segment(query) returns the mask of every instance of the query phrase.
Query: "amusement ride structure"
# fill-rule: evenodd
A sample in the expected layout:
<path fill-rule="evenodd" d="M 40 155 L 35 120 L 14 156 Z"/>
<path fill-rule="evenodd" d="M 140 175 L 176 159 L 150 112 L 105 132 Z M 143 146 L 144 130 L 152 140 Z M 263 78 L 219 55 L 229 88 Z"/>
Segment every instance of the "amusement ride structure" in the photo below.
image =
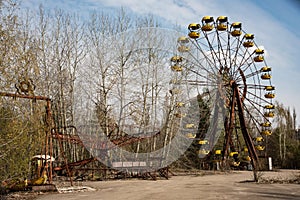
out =
<path fill-rule="evenodd" d="M 221 16 L 216 19 L 210 16 L 204 16 L 200 23 L 191 23 L 188 27 L 189 32 L 187 37 L 183 36 L 178 38 L 178 53 L 171 60 L 172 64 L 171 68 L 177 75 L 173 82 L 174 88 L 188 90 L 191 98 L 200 94 L 202 101 L 205 101 L 210 112 L 210 127 L 205 134 L 200 134 L 196 132 L 189 132 L 188 137 L 198 140 L 201 147 L 199 151 L 199 156 L 202 157 L 212 156 L 221 157 L 222 160 L 231 157 L 235 166 L 239 166 L 241 160 L 251 161 L 254 171 L 259 169 L 259 157 L 265 158 L 266 139 L 272 134 L 271 126 L 274 115 L 273 109 L 274 109 L 273 101 L 275 88 L 271 82 L 271 68 L 267 63 L 264 56 L 265 51 L 262 47 L 257 45 L 254 40 L 254 34 L 245 32 L 242 27 L 242 22 L 229 23 L 227 16 Z M 195 130 L 201 128 L 202 127 L 188 125 Z M 219 137 L 219 143 L 215 140 Z"/>

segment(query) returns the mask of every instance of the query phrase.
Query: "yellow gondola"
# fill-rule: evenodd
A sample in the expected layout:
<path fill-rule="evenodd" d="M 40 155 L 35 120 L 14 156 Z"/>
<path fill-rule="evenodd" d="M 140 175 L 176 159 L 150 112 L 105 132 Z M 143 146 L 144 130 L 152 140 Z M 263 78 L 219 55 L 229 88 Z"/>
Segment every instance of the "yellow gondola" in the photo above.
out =
<path fill-rule="evenodd" d="M 216 21 L 217 23 L 217 30 L 219 31 L 223 31 L 227 30 L 227 24 L 228 18 L 225 16 L 219 16 Z"/>
<path fill-rule="evenodd" d="M 264 57 L 260 55 L 255 57 L 254 56 L 254 61 L 257 62 L 263 62 L 264 61 Z"/>
<path fill-rule="evenodd" d="M 239 30 L 233 30 L 231 33 L 232 36 L 236 37 L 241 35 L 243 33 Z"/>
<path fill-rule="evenodd" d="M 268 130 L 263 130 L 261 133 L 267 136 L 268 136 L 272 135 L 272 131 Z"/>
<path fill-rule="evenodd" d="M 238 22 L 235 22 L 230 26 L 234 29 L 231 31 L 231 35 L 235 37 L 240 36 L 242 34 L 241 27 L 242 23 Z"/>
<path fill-rule="evenodd" d="M 248 34 L 250 33 L 246 34 L 245 33 L 244 38 L 247 40 L 253 40 L 254 38 L 254 34 Z"/>
<path fill-rule="evenodd" d="M 237 29 L 241 29 L 242 23 L 240 22 L 236 22 L 232 23 L 231 27 L 232 25 L 232 28 Z"/>
<path fill-rule="evenodd" d="M 182 102 L 181 102 L 177 102 L 176 105 L 178 107 L 182 107 L 186 104 Z"/>
<path fill-rule="evenodd" d="M 264 50 L 262 49 L 256 49 L 254 52 L 257 54 L 264 54 Z"/>
<path fill-rule="evenodd" d="M 204 149 L 201 150 L 200 151 L 199 149 L 198 154 L 205 155 L 209 154 L 209 151 Z"/>
<path fill-rule="evenodd" d="M 240 162 L 235 161 L 233 163 L 232 161 L 232 165 L 235 167 L 238 167 L 240 164 Z"/>
<path fill-rule="evenodd" d="M 275 94 L 273 93 L 267 93 L 263 96 L 265 96 L 265 98 L 270 98 L 268 99 L 275 98 Z"/>
<path fill-rule="evenodd" d="M 182 66 L 178 65 L 174 65 L 172 66 L 171 67 L 172 71 L 181 72 L 183 70 Z"/>
<path fill-rule="evenodd" d="M 202 25 L 201 30 L 206 32 L 210 31 L 214 28 L 213 21 L 214 21 L 213 17 L 209 16 L 204 16 L 202 19 Z"/>
<path fill-rule="evenodd" d="M 201 140 L 197 143 L 203 145 L 206 144 L 210 143 L 206 140 Z"/>
<path fill-rule="evenodd" d="M 171 58 L 171 62 L 182 62 L 183 60 L 184 59 L 180 56 L 174 56 Z"/>
<path fill-rule="evenodd" d="M 178 49 L 179 52 L 187 52 L 191 49 L 189 47 L 182 45 L 183 46 L 179 46 Z"/>
<path fill-rule="evenodd" d="M 268 104 L 263 107 L 266 109 L 275 109 L 275 105 L 271 104 Z"/>
<path fill-rule="evenodd" d="M 184 127 L 189 128 L 195 128 L 195 125 L 193 124 L 186 124 L 186 126 Z"/>
<path fill-rule="evenodd" d="M 251 161 L 251 160 L 250 156 L 246 156 L 243 158 L 247 161 Z"/>
<path fill-rule="evenodd" d="M 230 152 L 229 155 L 231 157 L 235 156 L 233 155 L 238 155 L 238 152 Z"/>
<path fill-rule="evenodd" d="M 261 75 L 261 77 L 263 80 L 270 79 L 271 79 L 272 76 L 270 75 L 271 74 L 265 73 Z"/>
<path fill-rule="evenodd" d="M 215 154 L 217 155 L 221 155 L 222 151 L 220 150 L 215 150 Z"/>
<path fill-rule="evenodd" d="M 264 115 L 266 117 L 270 117 L 271 118 L 275 116 L 274 112 L 265 112 Z"/>
<path fill-rule="evenodd" d="M 191 23 L 190 25 L 189 23 L 188 29 L 191 30 L 196 30 L 200 29 L 201 25 L 200 27 L 200 24 L 196 23 Z"/>
<path fill-rule="evenodd" d="M 271 67 L 265 66 L 261 68 L 261 71 L 264 72 L 270 72 L 271 71 Z"/>
<path fill-rule="evenodd" d="M 203 29 L 201 30 L 207 32 L 212 30 L 214 27 L 214 26 L 210 24 L 206 24 L 204 25 L 203 25 L 201 29 Z"/>
<path fill-rule="evenodd" d="M 190 38 L 195 39 L 199 38 L 200 37 L 200 33 L 199 32 L 191 31 L 188 35 Z"/>
<path fill-rule="evenodd" d="M 196 137 L 196 134 L 194 133 L 189 133 L 188 132 L 187 137 L 192 139 Z"/>
<path fill-rule="evenodd" d="M 213 17 L 211 16 L 204 16 L 201 21 L 206 23 L 210 23 L 214 21 Z"/>
<path fill-rule="evenodd" d="M 265 148 L 265 146 L 258 145 L 254 147 L 256 148 L 256 149 L 260 151 L 263 151 Z"/>
<path fill-rule="evenodd" d="M 254 46 L 254 42 L 250 41 L 247 41 L 243 43 L 243 46 L 249 48 L 249 47 L 253 47 Z"/>
<path fill-rule="evenodd" d="M 255 34 L 245 34 L 244 38 L 247 40 L 243 43 L 243 46 L 247 48 L 255 46 L 254 45 L 254 41 L 253 43 L 254 35 Z"/>
<path fill-rule="evenodd" d="M 273 86 L 265 86 L 265 90 L 270 91 L 276 90 L 275 89 L 275 87 Z"/>
<path fill-rule="evenodd" d="M 227 25 L 222 23 L 217 25 L 217 30 L 219 31 L 223 31 L 227 30 Z"/>
<path fill-rule="evenodd" d="M 177 42 L 181 44 L 184 44 L 189 43 L 189 39 L 185 36 L 182 36 L 178 38 Z"/>
<path fill-rule="evenodd" d="M 219 22 L 223 23 L 228 21 L 228 20 L 227 16 L 219 16 L 216 21 Z"/>
<path fill-rule="evenodd" d="M 263 142 L 264 141 L 263 137 L 256 137 L 255 140 L 257 142 Z"/>
<path fill-rule="evenodd" d="M 269 122 L 266 122 L 259 124 L 264 127 L 271 127 L 271 123 Z"/>

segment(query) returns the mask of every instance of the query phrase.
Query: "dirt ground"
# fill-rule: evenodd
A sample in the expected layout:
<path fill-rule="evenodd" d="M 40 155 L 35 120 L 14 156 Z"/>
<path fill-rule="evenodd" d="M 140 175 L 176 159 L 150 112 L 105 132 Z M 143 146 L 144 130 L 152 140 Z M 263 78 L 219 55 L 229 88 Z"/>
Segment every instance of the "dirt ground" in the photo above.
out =
<path fill-rule="evenodd" d="M 259 172 L 258 174 L 261 181 L 258 183 L 251 182 L 253 179 L 253 171 L 236 171 L 228 173 L 213 172 L 188 175 L 181 175 L 173 176 L 168 180 L 139 180 L 135 179 L 91 182 L 74 182 L 75 188 L 85 186 L 87 188 L 85 192 L 71 192 L 43 194 L 34 197 L 39 200 L 83 200 L 81 199 L 89 200 L 128 199 L 132 200 L 151 199 L 169 200 L 170 199 L 230 199 L 256 200 L 265 199 L 281 199 L 285 200 L 300 199 L 300 186 L 299 182 L 291 181 L 300 176 L 300 170 L 282 170 L 275 172 Z"/>

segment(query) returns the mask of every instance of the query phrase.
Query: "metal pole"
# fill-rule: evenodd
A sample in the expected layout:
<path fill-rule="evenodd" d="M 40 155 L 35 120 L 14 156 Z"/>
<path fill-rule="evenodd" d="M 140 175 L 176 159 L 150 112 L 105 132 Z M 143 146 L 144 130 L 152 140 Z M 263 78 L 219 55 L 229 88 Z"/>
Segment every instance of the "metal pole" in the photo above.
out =
<path fill-rule="evenodd" d="M 257 182 L 258 180 L 257 174 L 258 162 L 258 157 L 252 140 L 250 136 L 246 127 L 245 119 L 244 116 L 244 112 L 241 97 L 240 99 L 240 94 L 237 86 L 234 82 L 233 84 L 234 90 L 237 102 L 240 125 L 241 125 L 241 130 L 247 147 L 249 151 L 249 156 L 250 156 L 253 168 L 254 177 L 254 181 Z"/>
<path fill-rule="evenodd" d="M 51 102 L 49 98 L 47 101 L 46 111 L 47 115 L 47 133 L 49 140 L 49 152 L 50 158 L 49 175 L 49 183 L 52 184 L 52 173 L 53 165 L 52 161 L 53 151 L 53 147 L 51 133 L 52 120 L 51 107 Z"/>

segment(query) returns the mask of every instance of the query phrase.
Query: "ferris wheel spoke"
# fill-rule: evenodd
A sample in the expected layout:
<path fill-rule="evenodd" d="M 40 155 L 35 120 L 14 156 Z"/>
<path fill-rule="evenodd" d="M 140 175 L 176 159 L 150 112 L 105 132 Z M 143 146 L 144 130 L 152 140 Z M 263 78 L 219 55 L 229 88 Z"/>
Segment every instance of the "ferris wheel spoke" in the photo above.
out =
<path fill-rule="evenodd" d="M 239 67 L 240 65 L 240 67 L 245 65 L 245 63 L 249 61 L 249 59 L 253 58 L 252 57 L 255 53 L 256 52 L 252 52 L 252 53 L 248 51 L 250 50 L 246 49 L 247 50 L 243 51 L 244 55 L 243 53 L 240 63 Z M 251 63 L 254 61 L 249 62 Z"/>
<path fill-rule="evenodd" d="M 188 70 L 193 73 L 193 77 L 195 75 L 200 77 L 207 82 L 209 81 L 211 84 L 215 84 L 217 83 L 215 79 L 216 76 L 213 74 L 209 73 L 206 75 L 201 74 L 201 72 L 193 70 Z"/>
<path fill-rule="evenodd" d="M 238 81 L 242 80 L 241 79 L 241 78 L 245 78 L 245 76 L 244 72 L 245 72 L 247 71 L 243 69 L 248 68 L 248 66 L 251 66 L 251 63 L 248 63 L 246 67 L 244 68 L 245 65 L 239 65 L 235 68 L 237 68 L 233 74 L 234 79 Z M 244 73 L 239 73 L 242 72 Z"/>
<path fill-rule="evenodd" d="M 240 69 L 244 71 L 246 71 L 253 66 L 255 66 L 255 62 L 254 62 L 253 58 L 252 58 L 255 53 L 255 52 L 250 53 L 248 49 L 247 49 L 241 53 L 244 53 L 242 54 L 238 55 L 242 57 L 239 63 L 235 65 L 238 69 Z M 238 72 L 238 70 L 234 70 L 236 71 L 234 73 L 235 77 L 241 75 Z"/>
<path fill-rule="evenodd" d="M 251 125 L 254 125 L 257 131 L 260 133 L 260 129 L 259 125 L 260 123 L 256 117 L 254 117 L 254 116 L 250 110 L 249 110 L 247 106 L 244 105 L 244 109 L 248 115 L 247 115 L 250 121 L 251 119 L 252 123 Z"/>
<path fill-rule="evenodd" d="M 260 105 L 262 104 L 260 104 L 255 101 L 250 100 L 249 98 L 245 98 L 245 101 L 246 99 L 249 104 L 250 102 L 251 108 L 254 108 L 259 116 L 261 116 L 261 118 L 265 121 L 270 122 L 270 120 L 266 117 L 261 109 L 258 108 L 263 106 Z M 244 106 L 245 107 L 247 107 L 246 104 L 244 104 Z M 250 112 L 249 114 L 253 113 L 254 112 Z M 247 109 L 249 108 L 245 108 Z"/>
<path fill-rule="evenodd" d="M 244 78 L 248 79 L 249 78 L 254 77 L 252 76 L 257 76 L 260 72 L 261 71 L 256 69 L 256 71 L 252 72 L 252 71 L 248 74 L 244 75 Z M 240 73 L 237 77 L 236 75 L 236 79 L 238 83 L 241 79 L 242 81 L 243 76 L 242 78 Z"/>
<path fill-rule="evenodd" d="M 241 67 L 239 68 L 239 72 L 243 72 L 241 73 L 237 73 L 235 77 L 236 80 L 239 81 L 242 79 L 246 79 L 248 80 L 253 77 L 256 76 L 258 76 L 259 73 L 261 73 L 261 70 L 257 68 L 255 64 L 249 63 L 245 68 Z M 258 80 L 259 82 L 259 79 Z"/>
<path fill-rule="evenodd" d="M 266 85 L 254 84 L 247 84 L 247 88 L 252 89 L 265 90 L 267 86 L 268 87 L 270 85 Z M 245 86 L 241 85 L 239 86 L 242 88 Z"/>
<path fill-rule="evenodd" d="M 206 86 L 209 87 L 216 87 L 217 85 L 218 84 L 214 84 L 208 83 L 204 81 L 200 81 L 194 80 L 195 81 L 191 80 L 187 80 L 189 81 L 186 81 L 188 85 L 194 86 L 198 86 L 202 87 L 200 86 L 204 87 Z"/>
<path fill-rule="evenodd" d="M 244 104 L 244 107 L 247 113 L 247 114 L 253 119 L 251 120 L 255 122 L 255 126 L 256 128 L 259 132 L 261 134 L 262 127 L 261 126 L 265 124 L 271 124 L 270 120 L 266 117 L 263 114 L 260 110 L 257 110 L 258 113 L 256 114 L 259 116 L 263 116 L 260 118 L 261 122 L 257 117 L 254 117 L 252 109 L 250 112 L 249 107 L 250 106 L 245 106 Z M 257 107 L 253 105 L 254 109 L 255 108 Z"/>
<path fill-rule="evenodd" d="M 229 43 L 229 39 L 227 39 L 227 43 L 225 40 L 224 43 L 226 43 L 227 47 L 228 48 L 223 47 L 226 45 L 223 45 L 222 40 L 222 36 L 221 38 L 220 34 L 223 34 L 216 31 L 217 39 L 218 45 L 217 43 L 219 56 L 218 57 L 220 64 L 221 68 L 222 66 L 226 66 L 224 67 L 231 66 L 231 63 L 228 65 L 228 54 L 229 52 L 230 54 L 229 48 L 230 49 Z M 221 59 L 224 60 L 224 64 L 221 63 Z M 231 60 L 230 58 L 229 61 L 230 62 L 231 62 Z M 229 58 L 230 56 L 230 55 L 229 53 Z M 227 52 L 224 52 L 225 51 Z"/>
<path fill-rule="evenodd" d="M 186 70 L 193 73 L 195 75 L 203 78 L 208 80 L 212 82 L 214 82 L 214 78 L 216 75 L 216 73 L 214 72 L 209 71 L 206 66 L 204 66 L 201 62 L 201 60 L 198 60 L 195 58 L 197 62 L 196 63 L 192 61 L 189 62 L 191 67 L 186 67 Z M 198 67 L 197 69 L 194 67 L 192 66 L 196 66 Z M 208 73 L 206 74 L 202 73 L 204 72 Z"/>
<path fill-rule="evenodd" d="M 205 37 L 207 42 L 209 46 L 209 49 L 211 53 L 212 57 L 214 61 L 215 66 L 219 69 L 223 69 L 224 68 L 224 64 L 221 62 L 220 55 L 219 57 L 215 50 L 213 46 L 208 37 L 208 35 L 205 31 L 204 33 Z M 218 52 L 221 48 L 222 47 L 220 47 L 218 42 Z M 219 42 L 219 38 L 217 34 L 218 41 Z"/>
<path fill-rule="evenodd" d="M 204 36 L 205 40 L 206 38 L 207 46 L 205 47 L 208 47 L 207 52 L 210 52 L 211 58 L 212 56 L 213 63 L 212 63 L 215 68 L 218 69 L 218 61 L 217 63 L 216 58 L 218 58 L 218 57 L 215 51 L 213 46 L 212 45 L 213 40 L 211 42 L 208 35 L 206 32 L 203 32 Z M 214 37 L 212 37 L 213 38 L 214 40 Z M 202 52 L 203 54 L 203 51 Z"/>
<path fill-rule="evenodd" d="M 193 43 L 195 46 L 200 52 L 203 56 L 206 62 L 208 63 L 209 69 L 208 69 L 204 67 L 203 70 L 208 71 L 210 69 L 214 75 L 215 74 L 216 74 L 219 69 L 215 66 L 217 66 L 215 60 L 211 61 L 209 57 L 208 56 L 208 55 L 202 48 L 200 44 L 196 42 L 197 43 Z M 201 66 L 202 66 L 202 63 L 197 59 L 198 58 L 194 56 L 196 55 L 190 54 L 197 63 Z"/>
<path fill-rule="evenodd" d="M 231 75 L 233 76 L 235 71 L 237 70 L 237 64 L 239 53 L 238 55 L 239 51 L 238 50 L 240 49 L 242 42 L 240 39 L 240 37 L 239 37 L 236 39 L 233 40 L 238 42 L 236 42 L 236 47 L 237 48 L 233 49 L 234 55 L 233 54 L 233 59 L 230 59 L 231 65 L 229 65 L 234 67 L 231 67 Z M 230 36 L 229 39 L 227 40 L 230 40 Z M 232 44 L 231 46 L 233 46 Z"/>
<path fill-rule="evenodd" d="M 252 95 L 250 96 L 257 98 L 255 99 L 259 99 L 262 103 L 270 103 L 270 101 L 266 100 L 268 99 L 262 98 L 262 97 L 255 94 L 250 91 L 248 91 L 249 96 Z"/>

